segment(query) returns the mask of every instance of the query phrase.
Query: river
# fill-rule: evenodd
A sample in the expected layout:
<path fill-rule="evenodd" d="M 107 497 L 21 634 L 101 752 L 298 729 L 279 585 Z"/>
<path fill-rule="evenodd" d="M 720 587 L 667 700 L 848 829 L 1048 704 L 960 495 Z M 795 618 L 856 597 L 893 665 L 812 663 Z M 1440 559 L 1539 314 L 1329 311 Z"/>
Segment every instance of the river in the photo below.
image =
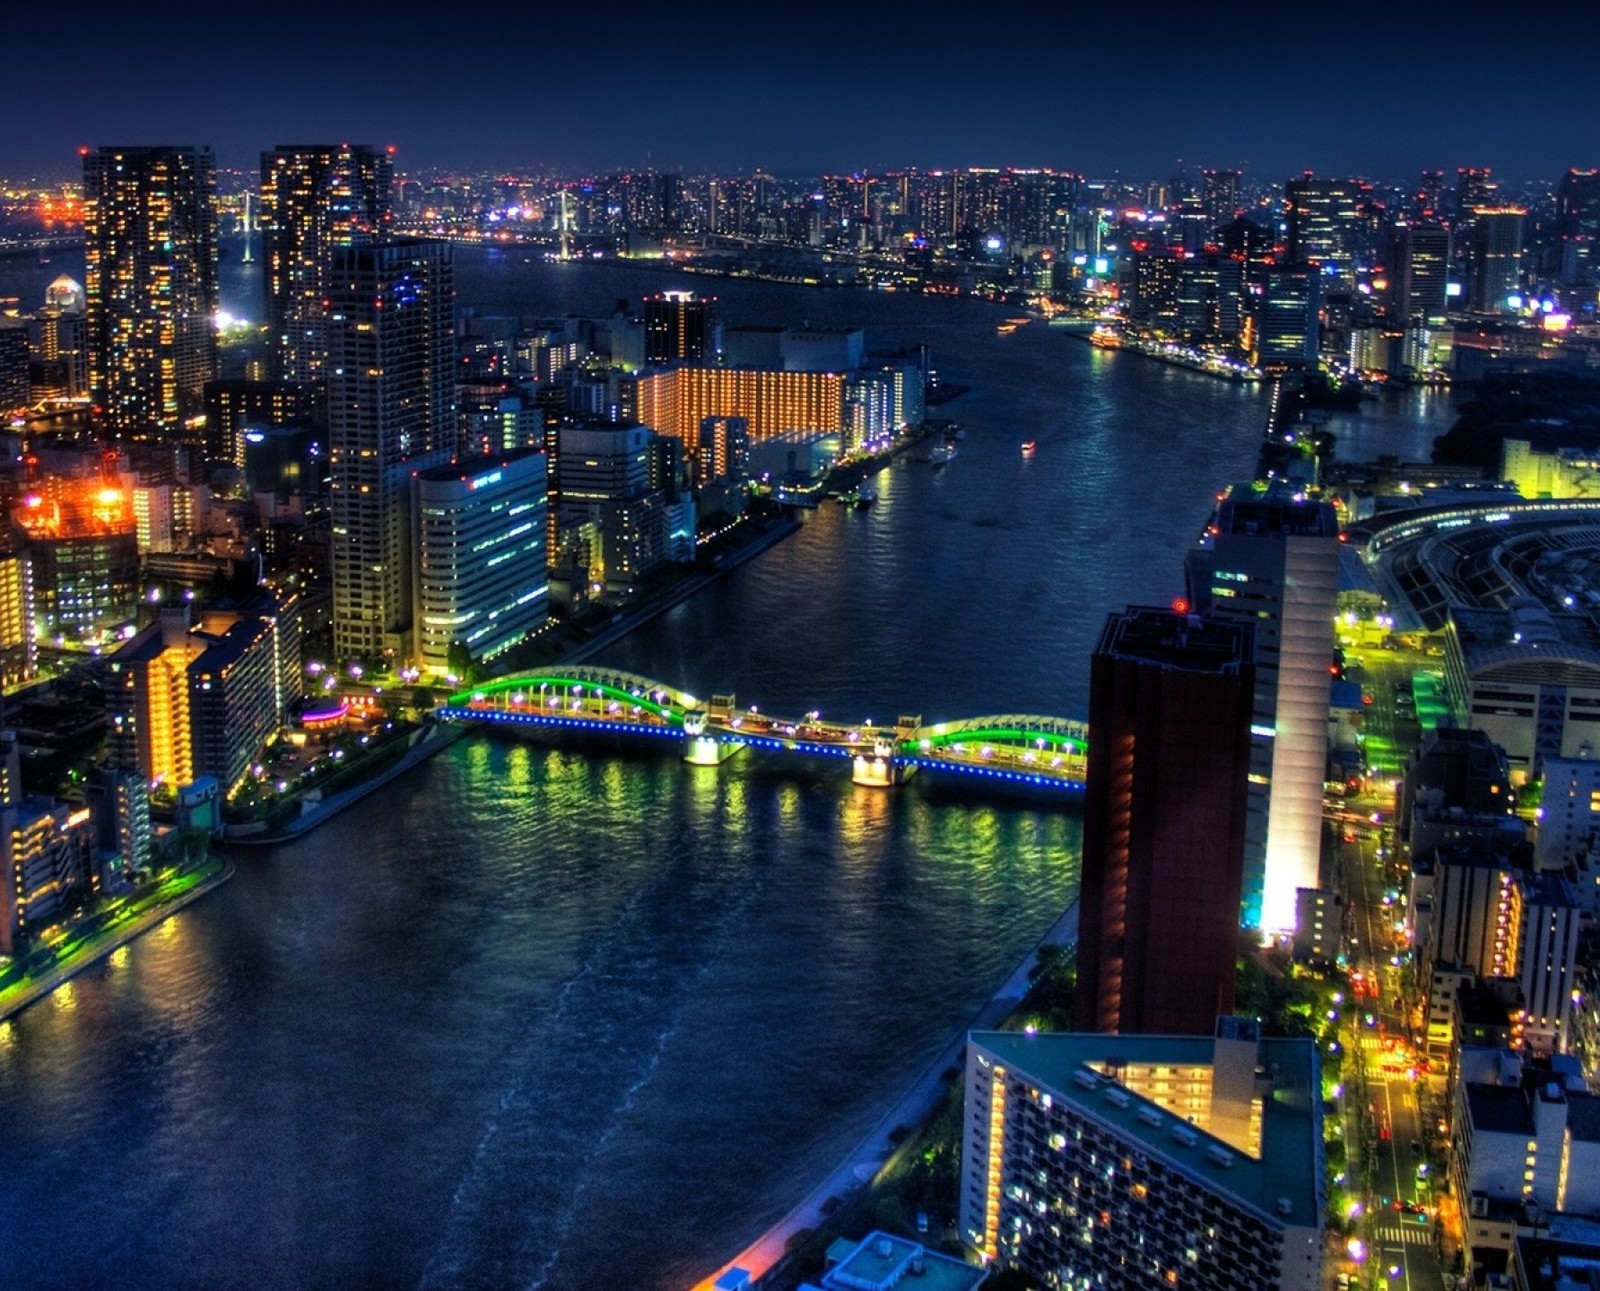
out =
<path fill-rule="evenodd" d="M 836 766 L 745 753 L 718 769 L 691 769 L 661 751 L 553 746 L 472 736 L 293 846 L 240 853 L 234 881 L 0 1029 L 0 1255 L 8 1287 L 678 1287 L 707 1274 L 777 1218 L 847 1152 L 1076 895 L 1079 817 L 1061 802 L 993 799 L 923 780 L 891 793 L 852 788 Z M 1169 601 L 1182 590 L 1181 559 L 1220 487 L 1251 470 L 1265 417 L 1263 394 L 1131 355 L 1101 352 L 1037 322 L 997 336 L 1002 309 L 982 302 L 675 277 L 627 268 L 536 264 L 464 250 L 457 258 L 458 299 L 487 313 L 609 313 L 617 299 L 684 285 L 716 295 L 724 321 L 864 325 L 871 349 L 926 341 L 941 375 L 972 390 L 943 409 L 966 433 L 948 467 L 899 461 L 879 474 L 880 502 L 868 511 L 819 508 L 798 533 L 619 643 L 597 661 L 704 694 L 729 691 L 772 712 L 855 719 L 1085 713 L 1089 653 L 1110 609 Z M 1332 424 L 1359 452 L 1419 457 L 1450 422 L 1448 406 L 1421 395 Z M 0 261 L 0 295 L 37 292 L 67 261 L 48 267 Z M 224 307 L 249 316 L 251 285 L 236 257 L 224 264 Z"/>

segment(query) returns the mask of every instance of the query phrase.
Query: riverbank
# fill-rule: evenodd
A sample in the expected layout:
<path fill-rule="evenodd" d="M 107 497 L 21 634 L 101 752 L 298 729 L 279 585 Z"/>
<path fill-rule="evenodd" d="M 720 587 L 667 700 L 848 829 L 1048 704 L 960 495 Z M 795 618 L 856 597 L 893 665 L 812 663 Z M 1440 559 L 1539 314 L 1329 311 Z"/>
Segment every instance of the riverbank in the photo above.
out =
<path fill-rule="evenodd" d="M 1162 342 L 1145 342 L 1123 338 L 1118 345 L 1098 345 L 1093 339 L 1093 330 L 1064 326 L 1060 329 L 1066 334 L 1109 352 L 1125 352 L 1201 375 L 1213 377 L 1237 384 L 1256 385 L 1267 379 L 1260 371 L 1223 358 L 1168 352 Z"/>
<path fill-rule="evenodd" d="M 1079 904 L 1075 900 L 977 1012 L 924 1069 L 922 1073 L 844 1160 L 782 1219 L 737 1256 L 695 1286 L 694 1291 L 713 1291 L 717 1280 L 732 1269 L 743 1270 L 758 1287 L 763 1279 L 780 1272 L 795 1238 L 823 1224 L 842 1198 L 869 1185 L 891 1160 L 905 1131 L 924 1124 L 940 1107 L 948 1087 L 947 1073 L 961 1071 L 968 1032 L 996 1028 L 1020 1005 L 1044 956 L 1045 947 L 1066 945 L 1077 940 Z"/>
<path fill-rule="evenodd" d="M 234 866 L 220 857 L 211 857 L 207 866 L 175 876 L 147 897 L 133 897 L 124 911 L 119 912 L 111 926 L 77 940 L 69 932 L 54 963 L 42 973 L 17 973 L 12 981 L 13 967 L 0 974 L 0 1023 L 47 996 L 77 974 L 163 922 L 234 876 Z"/>
<path fill-rule="evenodd" d="M 472 727 L 436 724 L 423 729 L 397 761 L 367 779 L 315 802 L 304 805 L 300 815 L 281 829 L 253 834 L 229 832 L 225 840 L 228 845 L 265 846 L 291 841 L 310 831 L 452 744 L 470 731 Z"/>
<path fill-rule="evenodd" d="M 708 572 L 691 575 L 662 595 L 622 615 L 620 619 L 593 636 L 579 642 L 563 643 L 554 661 L 569 663 L 584 662 L 639 627 L 688 599 L 727 573 L 757 556 L 800 529 L 802 523 L 792 514 L 785 514 L 775 519 L 769 529 L 741 547 L 719 554 L 715 568 Z"/>

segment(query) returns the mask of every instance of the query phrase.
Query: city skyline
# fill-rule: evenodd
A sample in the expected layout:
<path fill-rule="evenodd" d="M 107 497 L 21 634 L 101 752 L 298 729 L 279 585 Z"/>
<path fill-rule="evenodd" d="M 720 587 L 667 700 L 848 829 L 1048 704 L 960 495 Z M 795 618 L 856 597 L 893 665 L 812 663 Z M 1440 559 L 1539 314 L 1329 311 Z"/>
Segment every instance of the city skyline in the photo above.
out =
<path fill-rule="evenodd" d="M 1505 182 L 1553 181 L 1566 167 L 1594 164 L 1594 143 L 1581 112 L 1563 113 L 1560 88 L 1583 77 L 1575 4 L 1543 8 L 1542 38 L 1526 50 L 1538 73 L 1519 72 L 1517 49 L 1494 45 L 1504 64 L 1485 76 L 1486 32 L 1404 10 L 1387 14 L 1379 37 L 1330 26 L 1321 14 L 1279 14 L 1252 25 L 1244 11 L 1198 27 L 1179 9 L 1143 10 L 1137 33 L 1037 5 L 970 27 L 853 13 L 846 22 L 757 28 L 747 11 L 716 2 L 670 24 L 627 9 L 601 31 L 581 15 L 545 15 L 524 33 L 505 23 L 453 27 L 462 53 L 420 70 L 418 60 L 445 32 L 401 23 L 364 33 L 360 46 L 316 35 L 322 16 L 304 6 L 275 11 L 271 28 L 247 40 L 225 23 L 197 22 L 156 30 L 118 6 L 91 4 L 73 44 L 39 11 L 12 16 L 15 45 L 76 64 L 74 93 L 20 98 L 0 167 L 10 177 L 71 178 L 80 148 L 150 142 L 210 145 L 221 169 L 255 170 L 262 150 L 308 140 L 358 140 L 395 147 L 398 169 L 770 171 L 783 177 L 890 167 L 1048 166 L 1100 177 L 1162 177 L 1180 168 L 1235 167 L 1266 183 L 1306 170 L 1405 182 L 1422 170 L 1489 165 Z M 164 66 L 190 68 L 190 76 L 150 75 Z"/>

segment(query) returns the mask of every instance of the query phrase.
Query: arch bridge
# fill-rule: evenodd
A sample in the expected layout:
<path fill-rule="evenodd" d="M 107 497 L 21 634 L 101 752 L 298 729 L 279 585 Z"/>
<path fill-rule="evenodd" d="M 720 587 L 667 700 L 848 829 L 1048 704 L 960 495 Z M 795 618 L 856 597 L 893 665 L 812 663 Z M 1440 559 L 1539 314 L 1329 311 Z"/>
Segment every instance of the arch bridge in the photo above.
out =
<path fill-rule="evenodd" d="M 686 761 L 711 766 L 745 748 L 849 759 L 856 783 L 879 785 L 897 784 L 920 769 L 951 772 L 1014 785 L 1081 791 L 1086 777 L 1088 724 L 1078 720 L 1047 716 L 1007 714 L 927 724 L 918 716 L 902 716 L 894 725 L 825 721 L 818 709 L 790 718 L 739 705 L 731 692 L 704 700 L 654 680 L 621 671 L 586 667 L 565 667 L 517 675 L 465 689 L 449 697 L 437 714 L 442 720 L 489 723 L 525 729 L 555 728 L 674 739 L 682 744 Z"/>

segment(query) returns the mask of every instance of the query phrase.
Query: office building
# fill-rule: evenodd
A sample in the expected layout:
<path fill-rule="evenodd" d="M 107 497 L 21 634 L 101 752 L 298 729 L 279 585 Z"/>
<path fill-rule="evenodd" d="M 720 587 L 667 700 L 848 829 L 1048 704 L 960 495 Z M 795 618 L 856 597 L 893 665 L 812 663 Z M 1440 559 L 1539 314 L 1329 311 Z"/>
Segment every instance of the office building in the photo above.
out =
<path fill-rule="evenodd" d="M 1335 266 L 1341 270 L 1349 269 L 1363 196 L 1364 183 L 1356 179 L 1319 179 L 1308 173 L 1288 180 L 1285 185 L 1285 211 L 1287 223 L 1287 258 L 1292 262 Z"/>
<path fill-rule="evenodd" d="M 1076 1025 L 1080 1031 L 1210 1035 L 1218 1015 L 1231 1012 L 1234 996 L 1254 680 L 1251 627 L 1241 623 L 1210 623 L 1162 609 L 1132 608 L 1109 617 L 1091 662 L 1089 759 L 1084 808 Z"/>
<path fill-rule="evenodd" d="M 1236 485 L 1228 491 L 1185 560 L 1189 605 L 1209 619 L 1254 625 L 1255 696 L 1244 869 L 1244 920 L 1270 934 L 1294 929 L 1297 888 L 1320 888 L 1321 803 L 1327 758 L 1327 726 L 1340 546 L 1337 519 L 1332 505 L 1304 498 L 1282 482 Z"/>
<path fill-rule="evenodd" d="M 1600 718 L 1600 632 L 1585 613 L 1552 612 L 1535 596 L 1520 593 L 1507 599 L 1504 609 L 1451 608 L 1445 626 L 1444 681 L 1450 709 L 1464 723 L 1481 730 L 1504 751 L 1513 784 L 1519 786 L 1539 776 L 1544 757 L 1577 757 L 1591 740 L 1595 721 Z"/>
<path fill-rule="evenodd" d="M 1449 229 L 1437 224 L 1404 224 L 1392 229 L 1390 274 L 1392 311 L 1394 319 L 1409 328 L 1420 328 L 1445 317 L 1451 248 Z"/>
<path fill-rule="evenodd" d="M 1263 292 L 1257 306 L 1255 363 L 1263 368 L 1280 370 L 1315 367 L 1320 353 L 1321 274 L 1313 265 L 1273 265 L 1263 270 Z"/>
<path fill-rule="evenodd" d="M 380 241 L 386 236 L 390 220 L 392 165 L 388 152 L 365 145 L 283 145 L 262 154 L 260 224 L 263 235 L 262 265 L 268 316 L 268 344 L 273 380 L 321 390 L 326 380 L 329 323 L 327 306 L 334 249 Z"/>
<path fill-rule="evenodd" d="M 1596 290 L 1600 285 L 1600 170 L 1572 168 L 1562 176 L 1556 195 L 1556 276 L 1559 283 L 1576 295 L 1577 303 L 1592 310 L 1596 300 Z"/>
<path fill-rule="evenodd" d="M 48 475 L 31 483 L 11 517 L 23 537 L 22 547 L 31 568 L 35 636 L 48 642 L 58 638 L 98 646 L 133 618 L 139 571 L 136 521 L 127 477 L 110 469 L 110 463 L 101 473 L 72 476 Z"/>
<path fill-rule="evenodd" d="M 1038 1287 L 1177 1286 L 1213 1291 L 1252 1287 L 1318 1291 L 1322 1264 L 1324 1187 L 1320 1074 L 1312 1040 L 1260 1039 L 1254 1021 L 1222 1017 L 1214 1035 L 1186 1037 L 972 1032 L 968 1036 L 960 1185 L 961 1240 L 1001 1268 L 1017 1270 Z"/>
<path fill-rule="evenodd" d="M 546 461 L 542 448 L 526 448 L 495 456 L 463 458 L 454 463 L 419 471 L 413 478 L 412 512 L 416 530 L 415 664 L 438 674 L 461 673 L 461 661 L 482 662 L 503 653 L 545 622 L 549 608 L 546 545 Z"/>
<path fill-rule="evenodd" d="M 413 600 L 410 505 L 412 472 L 447 462 L 456 450 L 457 427 L 452 260 L 447 242 L 401 240 L 382 244 L 335 248 L 329 295 L 329 429 L 334 651 L 337 659 L 408 660 Z"/>
<path fill-rule="evenodd" d="M 1471 247 L 1471 276 L 1470 307 L 1474 313 L 1496 314 L 1515 310 L 1512 297 L 1519 297 L 1523 289 L 1523 243 L 1526 208 L 1512 206 L 1474 208 Z"/>
<path fill-rule="evenodd" d="M 186 147 L 101 147 L 84 155 L 84 209 L 87 311 L 92 398 L 105 425 L 115 433 L 137 438 L 177 437 L 200 412 L 203 386 L 218 375 L 215 318 L 218 305 L 214 161 L 209 150 Z"/>
<path fill-rule="evenodd" d="M 702 364 L 714 361 L 717 351 L 715 312 L 715 298 L 696 297 L 693 292 L 669 291 L 644 298 L 645 321 L 644 352 L 645 363 L 650 366 L 662 366 L 676 362 Z"/>
<path fill-rule="evenodd" d="M 642 574 L 672 557 L 673 518 L 665 489 L 652 486 L 652 468 L 659 470 L 660 457 L 653 448 L 658 438 L 647 426 L 588 425 L 561 428 L 559 435 L 560 520 L 563 526 L 595 523 L 600 546 L 591 556 L 605 582 L 615 587 L 627 587 Z"/>

